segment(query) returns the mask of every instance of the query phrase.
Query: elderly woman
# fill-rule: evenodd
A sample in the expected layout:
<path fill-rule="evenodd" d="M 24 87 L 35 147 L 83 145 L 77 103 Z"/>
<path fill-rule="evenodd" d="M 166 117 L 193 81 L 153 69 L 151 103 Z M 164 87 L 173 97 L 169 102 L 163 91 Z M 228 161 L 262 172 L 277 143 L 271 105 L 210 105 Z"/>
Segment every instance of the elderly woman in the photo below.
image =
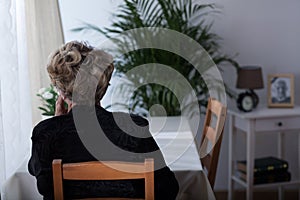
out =
<path fill-rule="evenodd" d="M 101 107 L 100 101 L 103 97 L 107 89 L 114 68 L 112 62 L 112 57 L 103 51 L 89 46 L 84 43 L 73 41 L 64 45 L 50 56 L 50 60 L 47 66 L 48 72 L 53 85 L 57 88 L 60 94 L 56 103 L 56 116 L 41 122 L 34 127 L 32 137 L 32 154 L 28 164 L 29 172 L 36 177 L 38 189 L 45 199 L 53 199 L 52 163 L 53 159 L 62 159 L 63 163 L 103 160 L 123 160 L 130 161 L 142 160 L 147 153 L 156 151 L 160 152 L 155 140 L 152 138 L 148 128 L 148 121 L 140 116 L 108 111 Z M 121 197 L 132 198 L 141 198 L 144 194 L 143 180 L 135 180 L 133 181 L 126 180 L 122 181 L 64 181 L 65 198 L 69 199 L 95 197 L 109 197 L 113 194 Z M 155 175 L 155 198 L 164 200 L 171 199 L 175 199 L 178 192 L 178 184 L 173 172 L 166 166 L 161 153 L 157 153 L 154 157 L 155 164 L 159 163 L 164 165 L 156 167 Z M 107 140 L 99 141 L 97 148 L 91 151 L 82 140 L 83 136 L 89 137 L 90 132 L 96 132 L 102 130 Z M 97 122 L 100 126 L 100 129 L 90 126 L 89 113 L 94 113 Z M 113 144 L 120 149 L 120 154 L 112 153 L 115 148 L 107 149 L 106 145 L 103 141 Z M 88 125 L 84 126 L 76 125 L 76 122 L 80 123 L 82 121 Z M 77 114 L 76 109 L 86 115 Z M 123 124 L 125 127 L 119 127 Z M 124 156 L 121 152 L 125 152 Z M 68 105 L 66 109 L 65 104 Z"/>

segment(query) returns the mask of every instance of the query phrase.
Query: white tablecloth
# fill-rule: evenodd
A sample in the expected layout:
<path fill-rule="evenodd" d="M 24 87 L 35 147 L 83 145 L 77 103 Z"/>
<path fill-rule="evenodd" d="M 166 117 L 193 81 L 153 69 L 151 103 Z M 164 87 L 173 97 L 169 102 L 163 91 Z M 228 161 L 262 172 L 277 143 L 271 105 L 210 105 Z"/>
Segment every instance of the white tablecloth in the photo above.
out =
<path fill-rule="evenodd" d="M 156 117 L 150 119 L 150 130 L 153 136 L 161 150 L 163 154 L 167 164 L 173 172 L 174 172 L 179 184 L 179 193 L 176 200 L 214 200 L 215 198 L 213 191 L 203 170 L 199 157 L 193 134 L 190 129 L 189 124 L 186 118 L 173 117 L 169 117 L 166 119 L 163 117 Z"/>
<path fill-rule="evenodd" d="M 203 171 L 203 169 L 198 155 L 196 146 L 194 142 L 193 135 L 190 130 L 187 122 L 184 118 L 181 125 L 178 118 L 169 118 L 166 123 L 161 123 L 165 120 L 161 118 L 152 118 L 150 121 L 150 129 L 152 134 L 158 145 L 161 149 L 167 164 L 175 174 L 180 186 L 177 200 L 214 200 L 215 198 L 214 194 L 206 176 Z M 3 184 L 1 194 L 1 200 L 38 200 L 43 198 L 37 191 L 35 178 L 28 173 L 27 168 L 27 162 L 25 162 L 18 171 Z"/>

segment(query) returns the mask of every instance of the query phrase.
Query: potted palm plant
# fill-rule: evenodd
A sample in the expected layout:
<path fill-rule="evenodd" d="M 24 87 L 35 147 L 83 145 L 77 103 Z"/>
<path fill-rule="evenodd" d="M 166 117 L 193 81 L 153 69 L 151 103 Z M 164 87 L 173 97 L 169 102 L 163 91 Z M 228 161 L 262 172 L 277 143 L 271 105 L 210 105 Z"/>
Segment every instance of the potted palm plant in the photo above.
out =
<path fill-rule="evenodd" d="M 191 38 L 202 46 L 206 51 L 214 62 L 220 69 L 225 66 L 224 63 L 228 63 L 232 66 L 234 70 L 238 68 L 238 63 L 231 57 L 219 51 L 221 38 L 211 31 L 212 23 L 208 23 L 207 16 L 213 12 L 218 12 L 214 4 L 198 4 L 191 0 L 125 0 L 123 4 L 119 6 L 119 10 L 115 15 L 111 26 L 105 28 L 86 23 L 81 27 L 72 30 L 77 31 L 89 30 L 96 31 L 104 35 L 108 38 L 113 38 L 116 34 L 120 34 L 129 30 L 145 27 L 159 27 L 173 30 L 181 33 Z M 178 72 L 189 82 L 196 94 L 197 98 L 197 105 L 201 107 L 206 107 L 209 94 L 208 88 L 201 74 L 196 72 L 191 63 L 177 55 L 173 53 L 159 49 L 148 48 L 146 49 L 141 49 L 124 54 L 114 62 L 116 70 L 115 75 L 125 77 L 131 84 L 122 84 L 120 88 L 123 92 L 128 91 L 129 86 L 133 87 L 139 81 L 144 80 L 144 73 L 137 73 L 129 76 L 126 74 L 137 66 L 147 63 L 158 63 L 166 65 L 172 68 Z M 157 84 L 144 84 L 138 83 L 144 86 L 136 88 L 130 98 L 130 103 L 126 105 L 130 111 L 145 115 L 149 114 L 154 115 L 164 115 L 173 116 L 180 115 L 182 110 L 180 103 L 173 92 L 167 87 Z M 133 37 L 130 41 L 118 40 L 119 51 L 123 52 L 125 47 L 129 43 L 137 43 Z M 151 109 L 152 106 L 157 104 L 163 106 L 166 113 L 159 112 L 159 109 Z M 225 83 L 226 93 L 231 97 L 235 97 L 234 93 Z M 178 87 L 179 83 L 172 83 L 171 87 L 174 88 Z"/>

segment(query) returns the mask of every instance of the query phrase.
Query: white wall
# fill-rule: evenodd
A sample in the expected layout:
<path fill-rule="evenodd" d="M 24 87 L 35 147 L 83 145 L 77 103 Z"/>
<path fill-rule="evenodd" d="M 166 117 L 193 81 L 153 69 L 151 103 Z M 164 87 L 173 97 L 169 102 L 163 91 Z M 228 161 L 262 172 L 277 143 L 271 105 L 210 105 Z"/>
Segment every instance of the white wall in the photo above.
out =
<path fill-rule="evenodd" d="M 295 73 L 295 100 L 298 105 L 300 102 L 299 80 L 300 72 L 299 68 L 300 26 L 299 20 L 300 18 L 300 1 L 296 0 L 253 0 L 249 1 L 241 0 L 210 0 L 206 2 L 215 2 L 222 10 L 222 14 L 215 18 L 215 25 L 213 27 L 217 34 L 224 38 L 223 45 L 224 52 L 231 53 L 240 53 L 236 58 L 241 65 L 261 65 L 263 70 L 265 89 L 256 91 L 260 97 L 261 105 L 266 103 L 267 99 L 266 95 L 267 91 L 266 78 L 269 73 Z M 82 1 L 60 0 L 66 42 L 74 39 L 81 40 L 88 40 L 90 44 L 95 45 L 104 38 L 98 35 L 71 32 L 70 29 L 78 27 L 81 21 L 88 22 L 103 27 L 109 26 L 111 19 L 111 14 L 115 11 L 120 0 L 88 0 Z M 216 189 L 222 190 L 227 188 L 228 142 L 228 127 L 226 127 L 224 134 L 216 183 Z M 256 152 L 256 156 L 276 155 L 276 137 L 269 135 L 258 136 Z M 287 158 L 291 165 L 291 171 L 295 173 L 297 167 L 295 166 L 298 152 L 296 135 L 294 134 L 287 137 Z M 234 71 L 226 69 L 223 75 L 225 82 L 229 84 L 231 88 L 235 88 L 236 75 Z M 238 148 L 245 149 L 245 138 L 241 137 L 239 141 Z M 238 157 L 241 159 L 245 158 L 245 152 L 240 151 Z M 235 102 L 229 99 L 229 106 L 235 106 Z"/>
<path fill-rule="evenodd" d="M 300 68 L 299 64 L 300 42 L 300 25 L 299 21 L 300 17 L 300 1 L 294 0 L 253 0 L 249 1 L 237 0 L 218 0 L 217 3 L 222 6 L 223 15 L 217 19 L 214 28 L 219 35 L 224 38 L 224 51 L 230 53 L 239 52 L 237 59 L 241 65 L 261 65 L 263 69 L 263 75 L 265 87 L 264 89 L 256 91 L 260 97 L 261 105 L 266 104 L 267 100 L 267 75 L 271 73 L 291 73 L 295 74 L 295 100 L 296 104 L 300 104 L 300 91 L 299 84 Z M 216 184 L 216 189 L 226 189 L 227 184 L 228 170 L 228 127 L 226 127 L 224 134 Z M 276 146 L 277 144 L 276 135 L 265 134 L 257 137 L 256 156 L 258 157 L 272 155 L 276 155 Z M 286 144 L 286 158 L 291 165 L 292 176 L 297 176 L 297 159 L 298 153 L 297 134 L 288 134 Z M 228 70 L 223 75 L 225 82 L 229 84 L 233 89 L 235 86 L 236 74 Z M 238 139 L 238 149 L 244 150 L 237 153 L 240 160 L 245 158 L 245 139 L 244 134 L 240 134 L 244 136 Z M 229 100 L 229 106 L 235 106 L 235 102 Z M 243 90 L 237 90 L 239 93 Z"/>
<path fill-rule="evenodd" d="M 72 40 L 84 41 L 88 42 L 91 46 L 97 46 L 107 39 L 101 34 L 95 31 L 88 31 L 76 32 L 72 31 L 72 29 L 84 26 L 84 23 L 92 24 L 102 28 L 109 27 L 112 21 L 113 15 L 116 11 L 118 6 L 124 1 L 120 0 L 87 0 L 83 1 L 65 0 L 59 0 L 60 7 L 64 34 L 65 38 L 65 42 L 74 41 Z M 119 83 L 119 79 L 115 78 L 112 78 L 111 85 L 108 89 L 107 93 L 104 97 L 101 102 L 102 106 L 105 107 L 111 104 L 110 99 L 108 94 L 113 91 L 112 89 L 115 85 Z"/>
<path fill-rule="evenodd" d="M 79 33 L 71 31 L 73 28 L 77 28 L 82 26 L 84 22 L 96 25 L 102 28 L 107 27 L 111 24 L 112 16 L 116 12 L 118 5 L 123 1 L 119 0 L 84 0 L 86 1 L 59 0 L 60 7 L 62 18 L 65 37 L 66 42 L 74 40 L 84 41 L 88 41 L 92 45 L 96 45 L 104 39 L 105 39 L 101 34 L 97 33 L 93 33 L 87 32 Z"/>

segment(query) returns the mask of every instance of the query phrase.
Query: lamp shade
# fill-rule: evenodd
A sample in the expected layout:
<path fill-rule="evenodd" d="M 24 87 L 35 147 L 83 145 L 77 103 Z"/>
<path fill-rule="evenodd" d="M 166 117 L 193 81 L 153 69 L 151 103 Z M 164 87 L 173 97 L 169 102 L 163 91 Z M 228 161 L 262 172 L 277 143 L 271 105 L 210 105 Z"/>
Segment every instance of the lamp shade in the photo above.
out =
<path fill-rule="evenodd" d="M 239 68 L 238 73 L 237 83 L 236 87 L 240 89 L 260 89 L 264 88 L 262 73 L 262 71 L 261 67 L 257 66 L 246 66 Z"/>

